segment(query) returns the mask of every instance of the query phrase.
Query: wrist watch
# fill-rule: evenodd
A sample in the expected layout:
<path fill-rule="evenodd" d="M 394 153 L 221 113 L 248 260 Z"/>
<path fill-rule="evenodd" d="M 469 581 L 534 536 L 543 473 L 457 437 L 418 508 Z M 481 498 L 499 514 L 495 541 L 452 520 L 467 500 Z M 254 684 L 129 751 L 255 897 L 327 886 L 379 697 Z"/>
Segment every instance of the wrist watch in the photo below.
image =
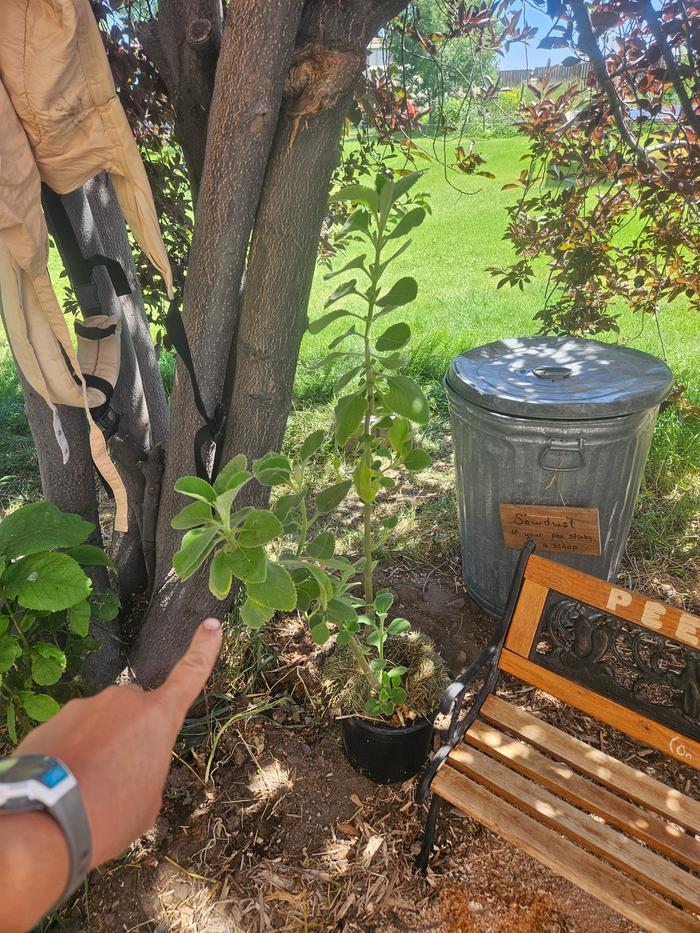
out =
<path fill-rule="evenodd" d="M 26 755 L 0 759 L 0 815 L 18 813 L 36 810 L 44 810 L 54 818 L 65 834 L 70 856 L 69 879 L 58 903 L 62 903 L 86 876 L 90 866 L 92 845 L 89 825 L 76 779 L 67 766 L 54 757 L 42 755 Z"/>

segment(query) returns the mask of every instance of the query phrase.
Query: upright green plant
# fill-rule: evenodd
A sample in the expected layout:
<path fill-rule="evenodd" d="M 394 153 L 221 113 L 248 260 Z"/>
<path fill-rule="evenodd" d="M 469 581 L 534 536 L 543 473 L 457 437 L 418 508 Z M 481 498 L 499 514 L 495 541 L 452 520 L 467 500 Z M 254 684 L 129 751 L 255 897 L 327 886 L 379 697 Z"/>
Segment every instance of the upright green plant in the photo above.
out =
<path fill-rule="evenodd" d="M 373 576 L 376 549 L 398 522 L 395 516 L 378 523 L 373 514 L 378 493 L 397 485 L 392 475 L 402 469 L 416 471 L 430 466 L 430 456 L 414 443 L 414 426 L 429 423 L 429 405 L 420 387 L 401 371 L 408 361 L 405 351 L 411 332 L 405 321 L 387 325 L 383 318 L 415 299 L 418 287 L 413 277 L 401 277 L 388 288 L 384 283 L 389 265 L 411 245 L 406 235 L 426 218 L 424 207 L 401 208 L 400 201 L 421 175 L 414 172 L 395 181 L 379 175 L 375 189 L 351 184 L 335 197 L 361 205 L 353 211 L 345 228 L 347 236 L 364 240 L 371 248 L 325 278 L 358 269 L 366 278 L 360 286 L 356 277 L 345 280 L 326 301 L 327 312 L 308 327 L 315 334 L 339 319 L 348 319 L 351 325 L 331 342 L 323 365 L 341 365 L 335 391 L 344 392 L 335 405 L 335 444 L 346 452 L 344 468 L 351 478 L 336 477 L 336 481 L 311 496 L 308 463 L 327 441 L 323 431 L 315 431 L 303 442 L 297 461 L 271 452 L 248 468 L 245 457 L 240 455 L 223 468 L 213 485 L 194 477 L 183 477 L 175 489 L 194 500 L 173 519 L 173 527 L 187 531 L 173 565 L 184 581 L 209 559 L 209 589 L 222 600 L 229 594 L 234 577 L 245 585 L 246 593 L 240 611 L 243 622 L 256 629 L 265 625 L 276 612 L 297 609 L 306 615 L 314 641 L 323 645 L 335 628 L 337 643 L 350 648 L 356 664 L 371 685 L 372 695 L 365 708 L 371 716 L 389 716 L 407 699 L 402 680 L 407 668 L 393 665 L 383 656 L 386 638 L 406 632 L 411 624 L 401 617 L 386 622 L 393 599 L 388 589 L 374 593 Z M 339 506 L 353 485 L 363 504 L 363 553 L 355 562 L 335 555 L 336 537 L 328 530 L 317 531 L 319 521 Z M 277 497 L 268 511 L 247 507 L 233 511 L 237 495 L 251 479 L 277 489 Z M 342 299 L 356 303 L 358 308 L 335 307 Z M 362 597 L 352 591 L 362 585 Z"/>
<path fill-rule="evenodd" d="M 35 502 L 23 506 L 0 521 L 0 709 L 4 708 L 8 737 L 15 743 L 30 721 L 47 721 L 76 691 L 80 661 L 99 644 L 89 633 L 91 617 L 104 621 L 112 620 L 119 611 L 119 600 L 113 592 L 93 594 L 91 581 L 83 570 L 84 566 L 111 565 L 103 549 L 84 543 L 95 527 L 74 514 L 65 514 L 49 502 Z"/>

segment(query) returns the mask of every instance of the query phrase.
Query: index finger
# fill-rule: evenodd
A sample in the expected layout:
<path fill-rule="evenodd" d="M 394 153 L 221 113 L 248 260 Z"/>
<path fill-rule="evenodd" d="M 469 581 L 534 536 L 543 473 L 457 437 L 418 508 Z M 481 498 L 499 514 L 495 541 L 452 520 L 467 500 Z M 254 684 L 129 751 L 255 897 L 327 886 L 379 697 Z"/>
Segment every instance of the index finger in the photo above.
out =
<path fill-rule="evenodd" d="M 166 680 L 155 692 L 158 696 L 172 707 L 184 718 L 186 712 L 205 686 L 220 652 L 222 637 L 221 622 L 214 618 L 207 618 L 199 626 L 186 653 L 175 666 Z"/>

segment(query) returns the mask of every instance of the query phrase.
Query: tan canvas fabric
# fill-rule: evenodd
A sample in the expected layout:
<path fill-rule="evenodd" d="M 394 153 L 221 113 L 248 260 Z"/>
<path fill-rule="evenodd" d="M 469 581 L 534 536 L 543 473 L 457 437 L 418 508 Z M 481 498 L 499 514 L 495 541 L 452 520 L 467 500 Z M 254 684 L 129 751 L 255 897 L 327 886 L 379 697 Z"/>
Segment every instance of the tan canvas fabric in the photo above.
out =
<path fill-rule="evenodd" d="M 126 531 L 126 497 L 124 486 L 108 456 L 104 438 L 88 411 L 105 400 L 102 392 L 85 386 L 81 372 L 97 375 L 114 385 L 119 371 L 119 331 L 100 341 L 79 339 L 77 355 L 47 272 L 48 235 L 40 200 L 41 179 L 60 194 L 72 191 L 103 170 L 109 173 L 124 216 L 147 256 L 162 274 L 168 295 L 172 297 L 172 277 L 145 171 L 134 140 L 115 91 L 102 41 L 88 0 L 0 0 L 0 274 L 0 309 L 15 359 L 31 386 L 42 396 L 53 411 L 55 433 L 66 463 L 69 453 L 56 406 L 63 404 L 85 408 L 88 417 L 93 460 L 115 494 L 116 511 L 115 530 Z M 91 326 L 107 327 L 111 320 L 91 318 Z"/>

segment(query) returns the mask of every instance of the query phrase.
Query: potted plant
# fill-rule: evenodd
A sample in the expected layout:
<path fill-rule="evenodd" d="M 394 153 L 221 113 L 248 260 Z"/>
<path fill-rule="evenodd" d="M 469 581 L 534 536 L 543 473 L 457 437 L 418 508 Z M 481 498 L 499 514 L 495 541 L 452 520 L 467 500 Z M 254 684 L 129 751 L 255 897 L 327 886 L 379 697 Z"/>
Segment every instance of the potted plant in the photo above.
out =
<path fill-rule="evenodd" d="M 345 750 L 354 767 L 381 783 L 402 780 L 415 774 L 428 755 L 437 700 L 447 680 L 444 663 L 429 638 L 411 630 L 409 620 L 389 617 L 393 597 L 387 589 L 374 592 L 375 552 L 397 524 L 396 515 L 379 521 L 376 514 L 378 496 L 396 486 L 395 475 L 401 470 L 418 471 L 430 465 L 430 456 L 414 442 L 414 428 L 429 423 L 429 405 L 419 386 L 403 373 L 411 328 L 403 322 L 386 325 L 384 318 L 416 297 L 416 280 L 405 276 L 386 289 L 383 284 L 389 264 L 408 248 L 407 234 L 425 219 L 422 206 L 402 207 L 400 201 L 420 176 L 416 172 L 394 181 L 380 175 L 375 188 L 352 185 L 335 196 L 358 204 L 345 227 L 348 233 L 365 241 L 372 251 L 354 257 L 330 277 L 357 270 L 365 279 L 347 278 L 326 301 L 327 312 L 308 327 L 315 334 L 339 319 L 347 319 L 349 327 L 332 341 L 324 365 L 340 366 L 334 415 L 334 444 L 346 453 L 335 482 L 311 496 L 308 463 L 327 441 L 324 431 L 316 431 L 303 442 L 297 460 L 272 452 L 254 463 L 250 472 L 243 456 L 234 458 L 211 485 L 193 476 L 180 479 L 175 489 L 196 500 L 173 519 L 173 526 L 187 531 L 173 566 L 183 580 L 210 558 L 210 590 L 222 599 L 228 595 L 235 577 L 247 588 L 239 613 L 246 624 L 259 629 L 278 611 L 300 610 L 307 617 L 313 641 L 322 645 L 335 633 L 336 647 L 324 670 L 323 685 L 332 704 L 340 709 Z M 338 507 L 353 486 L 362 504 L 362 555 L 354 560 L 337 556 L 335 536 L 327 529 L 318 531 L 320 520 Z M 239 491 L 254 478 L 278 490 L 270 509 L 232 509 Z M 342 300 L 353 303 L 352 308 L 336 306 Z"/>

